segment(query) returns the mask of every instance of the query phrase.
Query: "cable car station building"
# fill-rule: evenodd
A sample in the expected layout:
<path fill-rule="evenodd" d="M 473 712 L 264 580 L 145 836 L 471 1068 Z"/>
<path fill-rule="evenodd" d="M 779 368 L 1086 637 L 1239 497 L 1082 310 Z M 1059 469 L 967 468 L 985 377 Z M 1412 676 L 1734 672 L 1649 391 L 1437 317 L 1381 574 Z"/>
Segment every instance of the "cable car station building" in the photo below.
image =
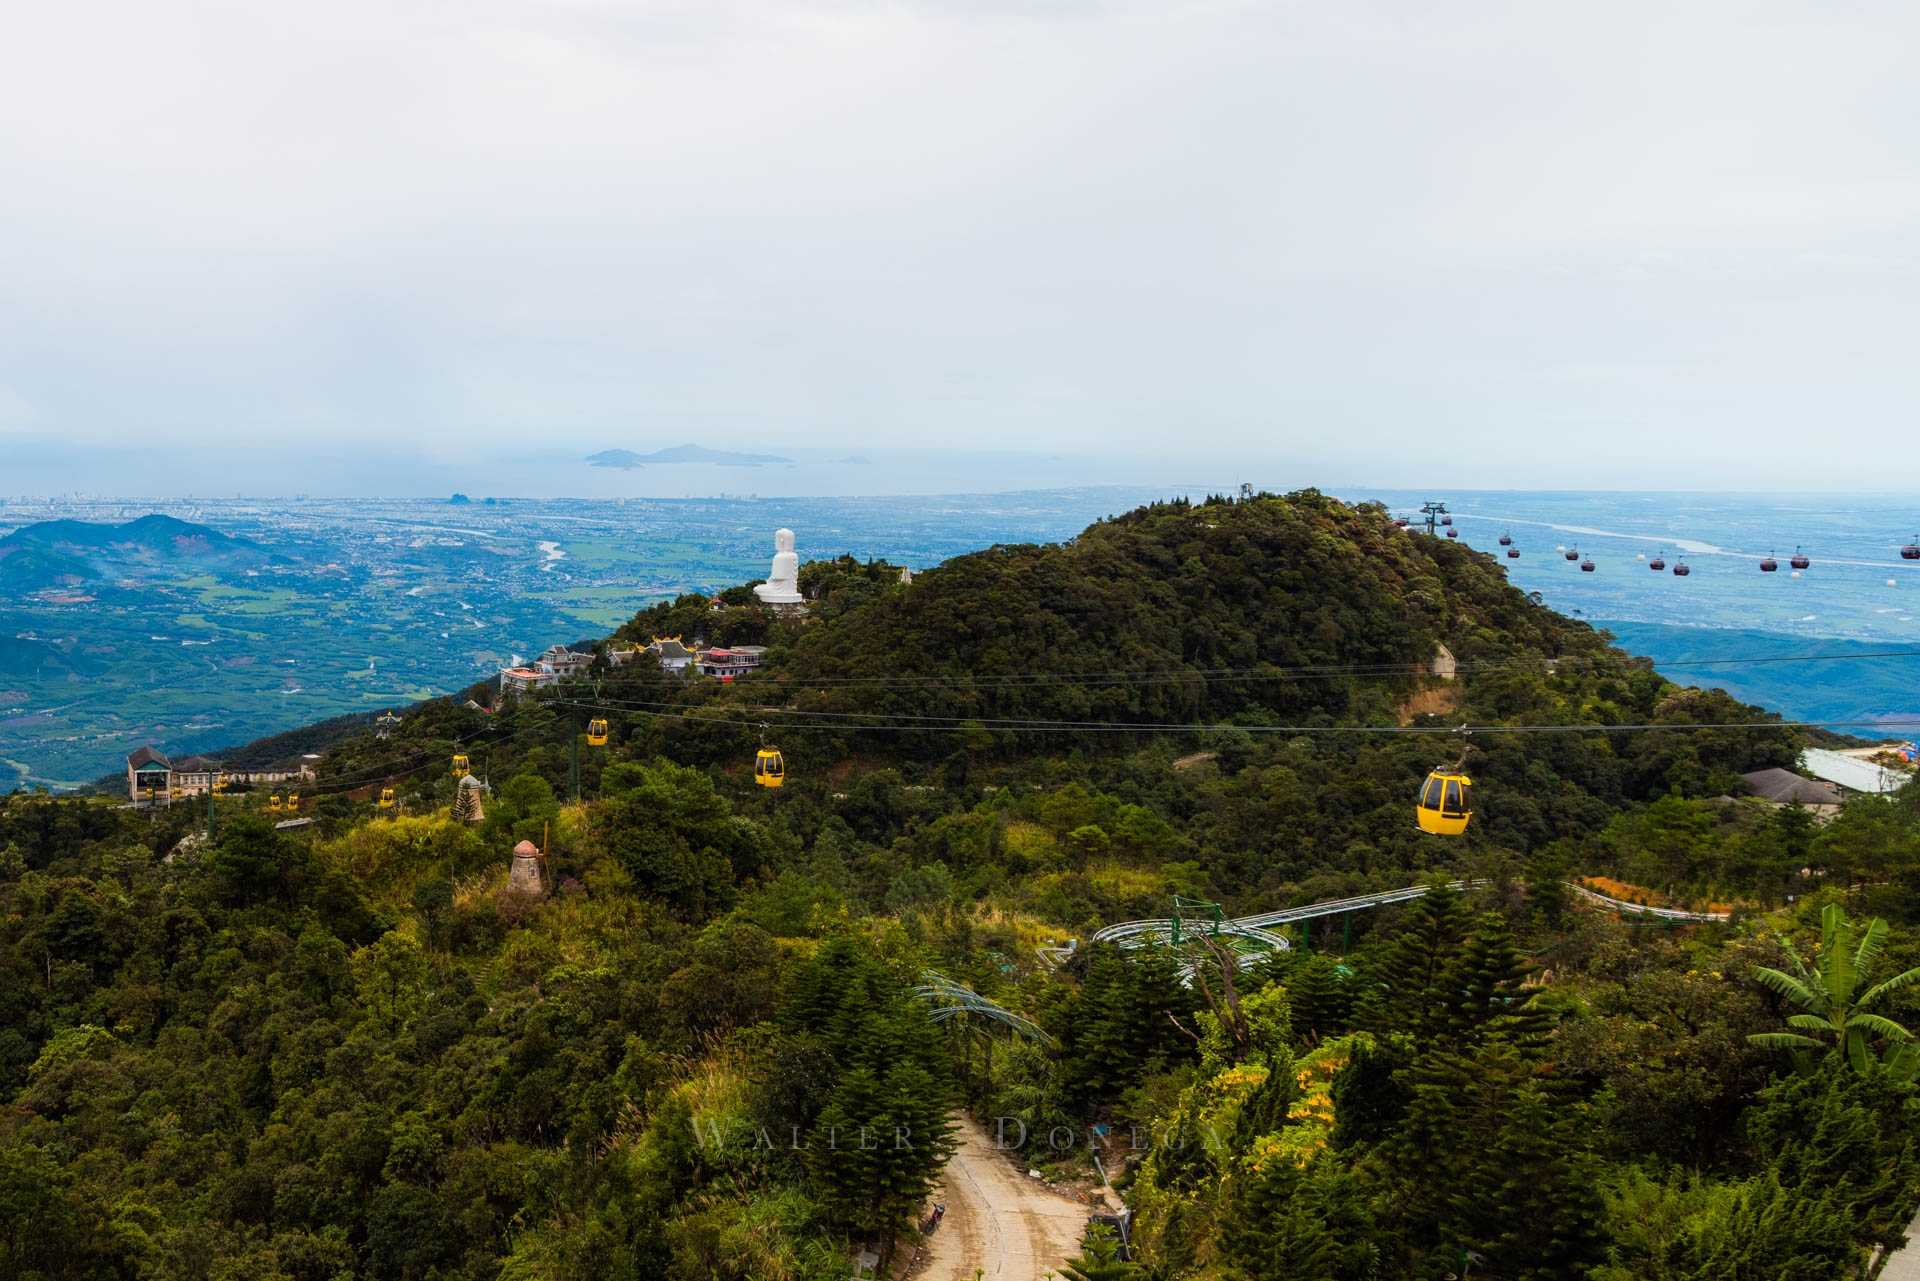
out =
<path fill-rule="evenodd" d="M 175 761 L 148 744 L 137 749 L 125 758 L 129 799 L 138 804 L 164 803 L 171 799 L 206 796 L 217 783 L 270 784 L 297 780 L 308 781 L 315 777 L 311 762 L 304 762 L 298 769 L 226 770 L 218 762 L 202 756 L 188 756 Z"/>

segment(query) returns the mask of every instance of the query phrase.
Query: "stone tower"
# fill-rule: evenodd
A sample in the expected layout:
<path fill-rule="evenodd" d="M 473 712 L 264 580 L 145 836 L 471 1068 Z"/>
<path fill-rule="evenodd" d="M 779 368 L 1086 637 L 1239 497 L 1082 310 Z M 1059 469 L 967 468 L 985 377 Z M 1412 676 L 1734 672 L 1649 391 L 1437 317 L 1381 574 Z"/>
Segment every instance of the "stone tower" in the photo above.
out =
<path fill-rule="evenodd" d="M 471 823 L 482 822 L 485 817 L 485 798 L 488 789 L 481 780 L 469 773 L 459 780 L 455 804 L 452 811 L 453 816 Z"/>
<path fill-rule="evenodd" d="M 508 887 L 510 891 L 538 898 L 543 897 L 546 891 L 544 862 L 545 857 L 537 846 L 527 840 L 521 840 L 513 851 Z"/>

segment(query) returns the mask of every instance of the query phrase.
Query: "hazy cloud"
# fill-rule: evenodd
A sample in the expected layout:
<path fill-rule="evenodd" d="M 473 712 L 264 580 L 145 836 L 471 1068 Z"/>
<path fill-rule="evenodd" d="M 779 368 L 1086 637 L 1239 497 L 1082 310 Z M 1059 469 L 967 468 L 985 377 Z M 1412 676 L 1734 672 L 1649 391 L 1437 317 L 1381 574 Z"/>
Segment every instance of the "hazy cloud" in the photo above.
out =
<path fill-rule="evenodd" d="M 336 443 L 404 438 L 426 452 L 498 445 L 548 431 L 585 445 L 673 443 L 720 424 L 749 446 L 857 449 L 902 439 L 1075 451 L 1191 449 L 1292 460 L 1304 474 L 1380 483 L 1909 484 L 1920 480 L 1920 452 L 1903 443 L 1920 378 L 1908 349 L 1919 304 L 1920 165 L 1911 137 L 1920 91 L 1905 70 L 1920 14 L 1898 4 L 943 3 L 753 3 L 737 0 L 162 5 L 80 0 L 15 13 L 0 61 L 0 380 L 49 439 L 101 442 L 146 427 L 216 444 L 306 432 Z"/>
<path fill-rule="evenodd" d="M 25 399 L 8 387 L 0 384 L 0 431 L 12 432 L 25 430 L 32 426 L 35 418 L 33 408 Z"/>

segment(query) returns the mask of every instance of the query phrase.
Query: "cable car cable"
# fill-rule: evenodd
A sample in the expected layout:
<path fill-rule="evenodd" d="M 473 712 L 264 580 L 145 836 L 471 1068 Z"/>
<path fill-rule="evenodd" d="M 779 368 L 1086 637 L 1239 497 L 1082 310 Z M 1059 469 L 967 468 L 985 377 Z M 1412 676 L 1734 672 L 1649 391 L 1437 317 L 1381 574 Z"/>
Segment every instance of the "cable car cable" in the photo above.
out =
<path fill-rule="evenodd" d="M 365 776 L 349 776 L 343 779 L 324 779 L 312 790 L 312 794 L 337 794 L 377 786 L 387 779 L 409 778 L 426 770 L 445 768 L 437 762 L 444 760 L 444 753 L 439 751 L 416 753 L 413 759 L 420 762 L 408 768 L 394 769 L 369 779 Z M 537 725 L 526 727 L 488 745 L 498 748 L 551 730 L 558 718 L 551 717 L 546 721 Z M 478 735 L 468 735 L 457 742 L 471 741 Z M 497 725 L 483 732 L 498 732 Z"/>
<path fill-rule="evenodd" d="M 816 719 L 829 713 L 792 712 L 799 719 L 781 722 L 777 728 L 837 731 L 977 732 L 978 728 L 1007 732 L 1190 734 L 1239 730 L 1250 734 L 1327 735 L 1387 735 L 1430 736 L 1469 733 L 1485 736 L 1508 734 L 1582 734 L 1723 731 L 1842 727 L 1920 727 L 1920 717 L 1865 720 L 1780 720 L 1776 721 L 1595 724 L 1481 724 L 1433 726 L 1364 725 L 1342 726 L 1277 725 L 1244 725 L 1225 722 L 1189 723 L 1013 720 L 987 721 L 972 717 L 951 717 L 937 724 L 824 723 Z M 780 708 L 741 709 L 739 715 L 702 715 L 684 712 L 642 710 L 640 714 L 671 720 L 752 728 L 764 724 L 763 716 Z M 570 702 L 566 705 L 617 711 L 634 709 L 612 704 Z"/>
<path fill-rule="evenodd" d="M 1055 673 L 889 677 L 806 678 L 774 672 L 754 673 L 754 684 L 828 688 L 863 686 L 912 688 L 958 685 L 967 688 L 1016 687 L 1030 686 L 1176 683 L 1200 679 L 1249 680 L 1331 679 L 1348 676 L 1430 675 L 1430 662 L 1410 661 L 1399 663 L 1126 670 L 1077 674 Z M 1686 670 L 1701 667 L 1829 661 L 1858 661 L 1920 657 L 1920 649 L 1900 649 L 1853 654 L 1759 655 L 1657 662 L 1634 655 L 1620 658 L 1577 655 L 1467 661 L 1456 663 L 1456 671 L 1491 671 L 1579 665 L 1653 663 L 1656 670 Z M 554 683 L 561 686 L 591 683 L 575 677 Z"/>

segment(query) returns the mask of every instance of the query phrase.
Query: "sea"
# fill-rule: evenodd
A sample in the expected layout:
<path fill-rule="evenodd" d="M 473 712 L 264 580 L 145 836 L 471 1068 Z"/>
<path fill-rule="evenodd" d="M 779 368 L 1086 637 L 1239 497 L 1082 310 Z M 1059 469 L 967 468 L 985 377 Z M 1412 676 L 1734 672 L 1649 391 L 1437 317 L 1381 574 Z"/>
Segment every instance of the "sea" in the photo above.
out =
<path fill-rule="evenodd" d="M 1438 493 L 1329 487 L 1345 499 L 1377 501 L 1410 518 L 1428 501 L 1445 503 L 1462 543 L 1501 556 L 1512 582 L 1554 608 L 1609 631 L 1626 650 L 1649 656 L 1660 672 L 1681 683 L 1719 688 L 1797 719 L 1824 722 L 1862 736 L 1912 738 L 1920 729 L 1920 562 L 1901 559 L 1901 546 L 1920 541 L 1920 500 L 1904 495 L 1481 491 Z M 1594 563 L 1591 574 L 1564 558 L 1570 548 Z M 1497 540 L 1508 534 L 1522 556 L 1507 560 Z M 1797 549 L 1812 562 L 1797 572 L 1788 562 Z M 1670 572 L 1680 558 L 1692 569 L 1685 578 Z M 1778 570 L 1762 573 L 1760 562 L 1771 555 Z M 1660 573 L 1649 568 L 1656 556 L 1667 563 Z"/>

